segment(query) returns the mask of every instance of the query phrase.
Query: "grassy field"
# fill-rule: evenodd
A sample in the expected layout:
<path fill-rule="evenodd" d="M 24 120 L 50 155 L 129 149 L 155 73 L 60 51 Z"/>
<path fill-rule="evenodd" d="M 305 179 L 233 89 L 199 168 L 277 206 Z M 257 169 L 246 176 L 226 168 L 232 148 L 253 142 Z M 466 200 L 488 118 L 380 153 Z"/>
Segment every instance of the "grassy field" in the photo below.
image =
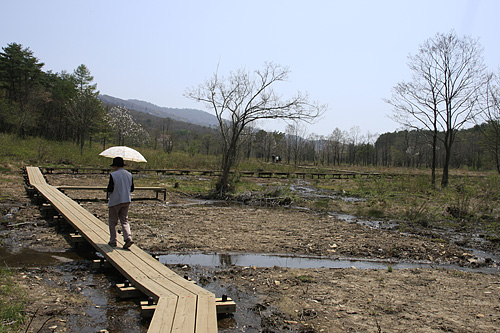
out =
<path fill-rule="evenodd" d="M 455 173 L 451 176 L 450 185 L 446 189 L 434 188 L 430 185 L 430 176 L 419 172 L 385 176 L 378 178 L 360 179 L 318 184 L 319 187 L 339 192 L 343 195 L 367 199 L 366 201 L 353 203 L 336 201 L 337 207 L 326 207 L 334 211 L 344 211 L 353 215 L 374 218 L 386 218 L 404 221 L 401 227 L 423 228 L 432 227 L 445 228 L 450 227 L 456 230 L 480 230 L 487 233 L 486 237 L 496 239 L 500 237 L 499 223 L 500 191 L 500 176 L 494 173 L 486 173 L 479 175 L 466 172 Z"/>

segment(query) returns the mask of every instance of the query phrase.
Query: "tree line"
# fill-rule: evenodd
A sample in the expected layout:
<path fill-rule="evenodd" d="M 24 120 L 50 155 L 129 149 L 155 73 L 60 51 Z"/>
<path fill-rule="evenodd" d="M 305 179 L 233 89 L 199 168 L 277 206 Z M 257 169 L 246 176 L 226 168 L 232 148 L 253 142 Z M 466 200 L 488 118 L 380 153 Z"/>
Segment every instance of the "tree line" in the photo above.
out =
<path fill-rule="evenodd" d="M 438 34 L 421 45 L 417 54 L 409 56 L 409 67 L 413 75 L 409 82 L 400 82 L 393 88 L 393 96 L 386 100 L 393 108 L 393 118 L 403 126 L 403 130 L 379 135 L 364 133 L 356 126 L 347 131 L 336 128 L 328 135 L 310 134 L 300 120 L 312 120 L 324 111 L 325 107 L 308 101 L 305 93 L 281 102 L 269 87 L 286 79 L 289 69 L 271 63 L 267 64 L 252 77 L 249 72 L 239 71 L 225 78 L 217 74 L 200 86 L 186 90 L 186 96 L 215 107 L 220 126 L 219 130 L 156 117 L 117 106 L 103 105 L 98 97 L 99 92 L 89 69 L 83 63 L 71 73 L 44 71 L 42 62 L 34 56 L 32 50 L 16 43 L 9 44 L 0 51 L 0 132 L 16 134 L 21 137 L 38 136 L 59 141 L 74 141 L 82 151 L 85 144 L 100 143 L 104 146 L 111 144 L 145 146 L 168 153 L 174 151 L 221 156 L 228 162 L 223 168 L 237 167 L 237 159 L 256 159 L 269 163 L 277 161 L 272 156 L 280 156 L 281 163 L 297 166 L 304 164 L 331 167 L 343 165 L 419 167 L 432 169 L 434 183 L 436 168 L 443 168 L 442 186 L 447 186 L 447 169 L 465 167 L 476 170 L 495 168 L 500 174 L 500 80 L 498 75 L 486 72 L 481 55 L 482 50 L 477 40 L 468 37 L 458 38 L 454 32 Z M 284 132 L 268 132 L 252 126 L 256 120 L 277 118 L 291 121 Z"/>
<path fill-rule="evenodd" d="M 130 116 L 127 111 L 119 108 L 105 108 L 98 97 L 99 92 L 89 69 L 83 64 L 79 65 L 71 74 L 64 70 L 59 73 L 43 70 L 44 63 L 34 56 L 33 51 L 17 43 L 10 43 L 0 51 L 0 132 L 7 133 L 13 133 L 21 137 L 31 136 L 40 137 L 58 141 L 74 141 L 82 152 L 86 143 L 98 142 L 112 140 L 118 143 L 124 143 L 126 137 L 135 142 L 142 142 L 146 140 L 148 135 Z"/>
<path fill-rule="evenodd" d="M 71 74 L 64 71 L 57 73 L 43 71 L 44 64 L 35 57 L 30 49 L 16 43 L 12 43 L 5 46 L 0 54 L 0 131 L 14 133 L 22 137 L 31 136 L 39 136 L 59 140 L 73 140 L 79 144 L 82 150 L 86 139 L 98 130 L 103 110 L 97 96 L 96 84 L 92 84 L 93 78 L 85 65 L 80 65 Z"/>
<path fill-rule="evenodd" d="M 314 165 L 319 167 L 360 166 L 425 168 L 430 169 L 432 164 L 432 146 L 428 141 L 429 134 L 417 130 L 405 129 L 380 135 L 362 133 L 360 127 L 354 127 L 347 131 L 336 128 L 327 136 L 307 133 L 305 127 L 290 124 L 284 132 L 276 131 L 272 132 L 256 129 L 250 129 L 244 136 L 240 149 L 242 159 L 257 159 L 267 163 L 273 163 L 272 156 L 280 156 L 283 163 L 293 166 Z M 494 158 L 496 150 L 491 147 L 492 142 L 486 134 L 493 130 L 487 122 L 467 129 L 459 130 L 455 138 L 454 152 L 451 156 L 449 163 L 451 168 L 465 168 L 471 170 L 488 170 L 497 169 L 497 164 Z M 445 147 L 439 143 L 436 148 L 436 167 L 441 168 L 445 165 Z M 199 153 L 213 154 L 218 152 L 217 140 L 213 140 L 213 145 L 207 150 L 201 148 L 201 140 L 196 140 Z"/>

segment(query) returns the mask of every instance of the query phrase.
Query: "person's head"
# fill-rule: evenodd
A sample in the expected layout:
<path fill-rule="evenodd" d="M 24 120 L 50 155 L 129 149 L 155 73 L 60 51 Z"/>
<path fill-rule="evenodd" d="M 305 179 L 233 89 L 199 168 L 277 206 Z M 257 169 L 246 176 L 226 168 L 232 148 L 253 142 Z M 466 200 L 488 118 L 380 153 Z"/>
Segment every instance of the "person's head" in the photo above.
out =
<path fill-rule="evenodd" d="M 113 163 L 109 166 L 112 166 L 114 170 L 116 170 L 125 166 L 124 161 L 122 157 L 116 157 L 113 159 Z"/>

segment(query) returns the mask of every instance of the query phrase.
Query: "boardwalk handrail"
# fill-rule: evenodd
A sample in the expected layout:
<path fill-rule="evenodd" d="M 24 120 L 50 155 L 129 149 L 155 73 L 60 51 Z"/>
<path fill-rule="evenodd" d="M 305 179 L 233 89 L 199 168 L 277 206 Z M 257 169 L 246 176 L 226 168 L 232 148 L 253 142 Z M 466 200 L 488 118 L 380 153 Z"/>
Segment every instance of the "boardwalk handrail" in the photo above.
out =
<path fill-rule="evenodd" d="M 314 172 L 310 171 L 306 172 L 300 171 L 293 172 L 277 171 L 249 171 L 241 170 L 237 172 L 243 176 L 252 177 L 256 175 L 261 178 L 278 177 L 284 176 L 288 177 L 292 176 L 296 178 L 306 178 L 306 176 L 311 178 L 320 177 L 333 179 L 362 177 L 381 177 L 382 173 L 370 172 L 361 172 L 345 170 L 331 170 L 328 172 Z M 129 169 L 129 171 L 133 173 L 146 172 L 155 172 L 158 174 L 162 174 L 183 175 L 196 174 L 212 176 L 217 176 L 221 174 L 221 170 L 201 170 L 193 169 L 189 170 L 185 169 Z M 70 170 L 74 173 L 78 173 L 81 170 L 88 170 L 99 171 L 102 173 L 110 172 L 110 170 L 106 168 L 90 167 L 43 167 L 47 173 L 51 173 L 55 170 Z M 231 175 L 235 173 L 235 171 L 230 171 Z"/>
<path fill-rule="evenodd" d="M 110 247 L 107 243 L 109 236 L 108 226 L 56 188 L 47 183 L 39 168 L 35 167 L 26 167 L 27 178 L 30 185 L 34 187 L 75 229 L 123 275 L 145 294 L 152 297 L 158 302 L 148 332 L 184 332 L 207 333 L 217 332 L 216 303 L 214 294 L 190 282 L 176 274 L 137 246 L 133 246 L 128 250 Z M 118 245 L 122 246 L 123 242 L 119 240 Z"/>
<path fill-rule="evenodd" d="M 75 185 L 77 186 L 69 185 L 58 185 L 60 186 L 55 186 L 58 190 L 62 191 L 67 190 L 90 190 L 103 191 L 107 192 L 107 187 L 105 186 L 87 186 Z M 159 192 L 163 194 L 164 200 L 166 200 L 166 188 L 164 187 L 150 186 L 136 186 L 135 185 L 134 190 L 140 191 L 145 190 L 150 190 L 155 192 L 156 194 L 156 199 L 158 199 Z M 108 196 L 107 194 L 106 199 Z"/>

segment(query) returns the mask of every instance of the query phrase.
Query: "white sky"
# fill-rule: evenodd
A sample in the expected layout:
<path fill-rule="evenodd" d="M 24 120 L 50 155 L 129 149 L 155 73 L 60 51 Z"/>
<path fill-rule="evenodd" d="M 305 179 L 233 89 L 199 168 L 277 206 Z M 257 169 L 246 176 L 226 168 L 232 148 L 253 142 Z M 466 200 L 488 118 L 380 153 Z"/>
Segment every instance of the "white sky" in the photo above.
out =
<path fill-rule="evenodd" d="M 321 120 L 307 129 L 310 134 L 329 135 L 336 126 L 344 131 L 358 125 L 362 132 L 381 133 L 397 130 L 400 126 L 388 118 L 392 108 L 381 99 L 391 97 L 391 87 L 411 76 L 406 62 L 408 54 L 415 54 L 419 45 L 439 32 L 446 33 L 454 29 L 459 36 L 468 35 L 480 39 L 486 64 L 490 71 L 498 71 L 500 63 L 500 0 L 394 0 L 296 1 L 292 0 L 212 1 L 119 1 L 17 0 L 3 2 L 0 13 L 0 47 L 15 42 L 30 48 L 45 65 L 44 70 L 72 72 L 82 62 L 90 69 L 101 93 L 125 99 L 140 99 L 162 106 L 180 108 L 194 108 L 210 111 L 203 105 L 183 97 L 186 88 L 200 84 L 214 73 L 219 62 L 219 73 L 224 74 L 242 67 L 251 70 L 261 68 L 266 60 L 291 68 L 289 82 L 276 87 L 285 97 L 299 90 L 309 93 L 311 99 L 328 105 L 328 110 Z M 260 123 L 262 128 L 283 130 L 284 124 Z"/>

